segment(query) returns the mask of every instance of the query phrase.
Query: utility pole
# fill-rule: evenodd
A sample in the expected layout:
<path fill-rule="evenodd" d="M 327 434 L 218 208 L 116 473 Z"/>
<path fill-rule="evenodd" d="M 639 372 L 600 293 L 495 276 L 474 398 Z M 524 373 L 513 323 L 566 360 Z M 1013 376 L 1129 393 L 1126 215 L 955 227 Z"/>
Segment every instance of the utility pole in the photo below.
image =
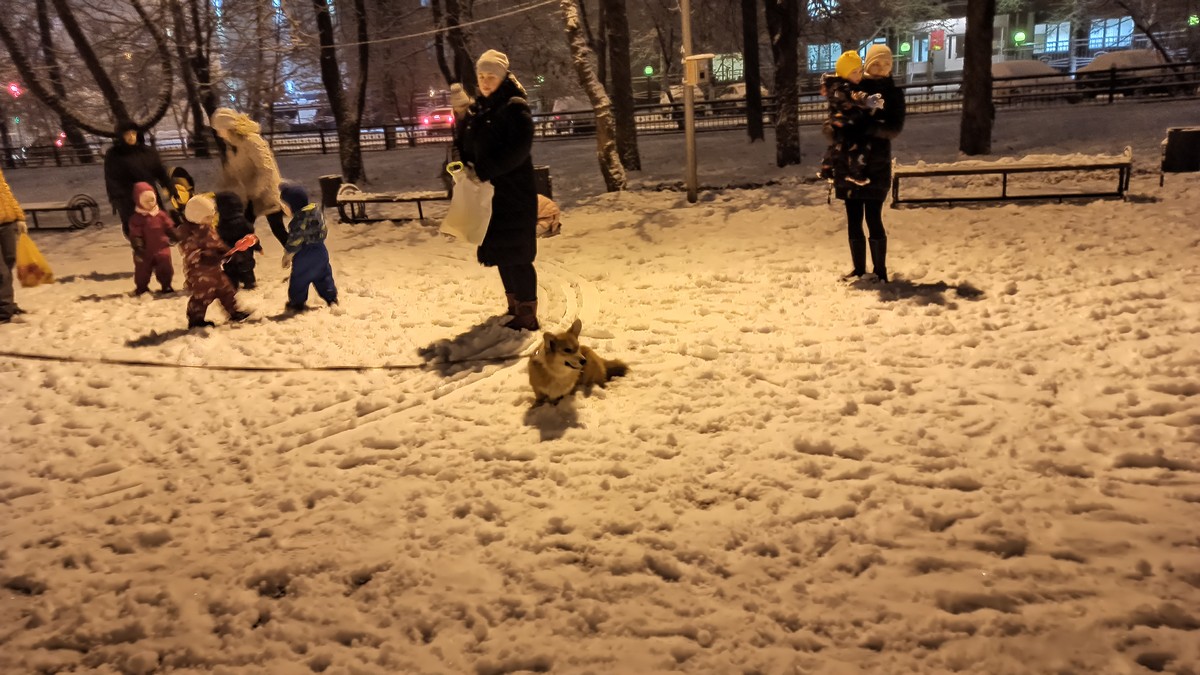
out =
<path fill-rule="evenodd" d="M 697 172 L 695 146 L 694 107 L 694 90 L 696 82 L 690 77 L 691 71 L 692 39 L 690 17 L 690 0 L 680 0 L 682 23 L 682 51 L 684 71 L 683 94 L 684 94 L 685 118 L 686 171 L 685 176 L 687 191 L 687 198 L 689 203 L 696 203 L 698 199 Z"/>

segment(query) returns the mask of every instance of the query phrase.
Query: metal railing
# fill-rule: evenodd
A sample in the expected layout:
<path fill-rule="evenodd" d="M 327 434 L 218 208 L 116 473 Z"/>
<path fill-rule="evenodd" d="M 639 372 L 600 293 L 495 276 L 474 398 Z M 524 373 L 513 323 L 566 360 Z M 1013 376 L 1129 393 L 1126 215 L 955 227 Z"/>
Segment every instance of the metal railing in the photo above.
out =
<path fill-rule="evenodd" d="M 1036 108 L 1063 105 L 1108 105 L 1123 100 L 1143 100 L 1156 97 L 1195 98 L 1200 94 L 1200 62 L 1128 68 L 1089 73 L 1078 73 L 1074 79 L 1067 75 L 1037 75 L 994 79 L 993 100 L 998 109 Z M 360 138 L 364 152 L 382 151 L 428 144 L 449 143 L 451 131 L 391 125 L 363 129 Z M 908 114 L 924 114 L 960 111 L 962 104 L 961 79 L 898 86 L 904 90 Z M 333 154 L 338 152 L 337 132 L 332 129 L 309 131 L 283 131 L 263 134 L 277 155 Z M 555 141 L 594 135 L 595 119 L 591 109 L 534 115 L 535 135 L 538 140 Z M 695 126 L 698 132 L 730 130 L 745 127 L 746 99 L 699 101 L 696 106 Z M 639 135 L 673 134 L 683 131 L 683 103 L 635 105 L 635 121 Z M 77 164 L 79 159 L 70 147 L 25 147 L 11 160 L 14 167 L 60 166 Z M 797 114 L 802 125 L 822 125 L 828 114 L 827 103 L 817 90 L 801 91 Z M 158 149 L 166 161 L 190 158 L 191 152 L 179 143 Z M 775 123 L 776 100 L 772 97 L 763 97 L 763 121 L 767 126 Z M 95 161 L 100 162 L 107 145 L 94 143 Z"/>

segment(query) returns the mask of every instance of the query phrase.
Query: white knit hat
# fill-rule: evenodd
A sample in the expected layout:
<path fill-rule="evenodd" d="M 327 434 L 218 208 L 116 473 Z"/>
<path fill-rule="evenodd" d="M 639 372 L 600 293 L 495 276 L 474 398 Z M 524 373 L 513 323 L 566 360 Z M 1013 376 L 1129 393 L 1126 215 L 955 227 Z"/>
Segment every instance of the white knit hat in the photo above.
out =
<path fill-rule="evenodd" d="M 476 66 L 477 72 L 491 73 L 500 78 L 504 78 L 509 69 L 509 58 L 503 53 L 493 49 L 489 49 L 481 55 L 477 61 Z"/>
<path fill-rule="evenodd" d="M 216 205 L 212 198 L 206 194 L 203 194 L 195 196 L 188 201 L 184 209 L 184 216 L 189 222 L 200 224 L 208 224 L 212 217 L 216 215 Z"/>

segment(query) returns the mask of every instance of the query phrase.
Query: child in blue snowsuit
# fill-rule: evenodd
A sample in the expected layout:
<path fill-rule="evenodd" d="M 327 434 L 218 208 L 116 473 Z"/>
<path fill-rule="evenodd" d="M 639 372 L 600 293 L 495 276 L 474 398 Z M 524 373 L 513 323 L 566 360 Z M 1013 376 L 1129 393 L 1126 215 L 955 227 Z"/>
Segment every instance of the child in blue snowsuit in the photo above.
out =
<path fill-rule="evenodd" d="M 325 241 L 327 233 L 322 210 L 316 204 L 310 203 L 308 195 L 303 187 L 295 184 L 286 184 L 280 189 L 284 215 L 290 218 L 285 246 L 284 267 L 292 267 L 286 309 L 298 312 L 308 309 L 306 304 L 310 285 L 314 287 L 319 297 L 332 306 L 338 303 L 338 295 Z"/>

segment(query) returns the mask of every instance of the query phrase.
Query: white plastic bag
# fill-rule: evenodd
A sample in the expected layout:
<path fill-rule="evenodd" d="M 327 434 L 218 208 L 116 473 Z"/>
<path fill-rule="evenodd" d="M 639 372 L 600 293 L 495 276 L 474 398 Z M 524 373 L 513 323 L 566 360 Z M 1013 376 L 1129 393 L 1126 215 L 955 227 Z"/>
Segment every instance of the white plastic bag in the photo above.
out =
<path fill-rule="evenodd" d="M 494 187 L 489 181 L 479 181 L 471 170 L 465 168 L 461 162 L 452 162 L 446 169 L 454 179 L 454 188 L 449 209 L 440 226 L 441 232 L 475 245 L 481 244 L 486 234 L 491 217 Z"/>

